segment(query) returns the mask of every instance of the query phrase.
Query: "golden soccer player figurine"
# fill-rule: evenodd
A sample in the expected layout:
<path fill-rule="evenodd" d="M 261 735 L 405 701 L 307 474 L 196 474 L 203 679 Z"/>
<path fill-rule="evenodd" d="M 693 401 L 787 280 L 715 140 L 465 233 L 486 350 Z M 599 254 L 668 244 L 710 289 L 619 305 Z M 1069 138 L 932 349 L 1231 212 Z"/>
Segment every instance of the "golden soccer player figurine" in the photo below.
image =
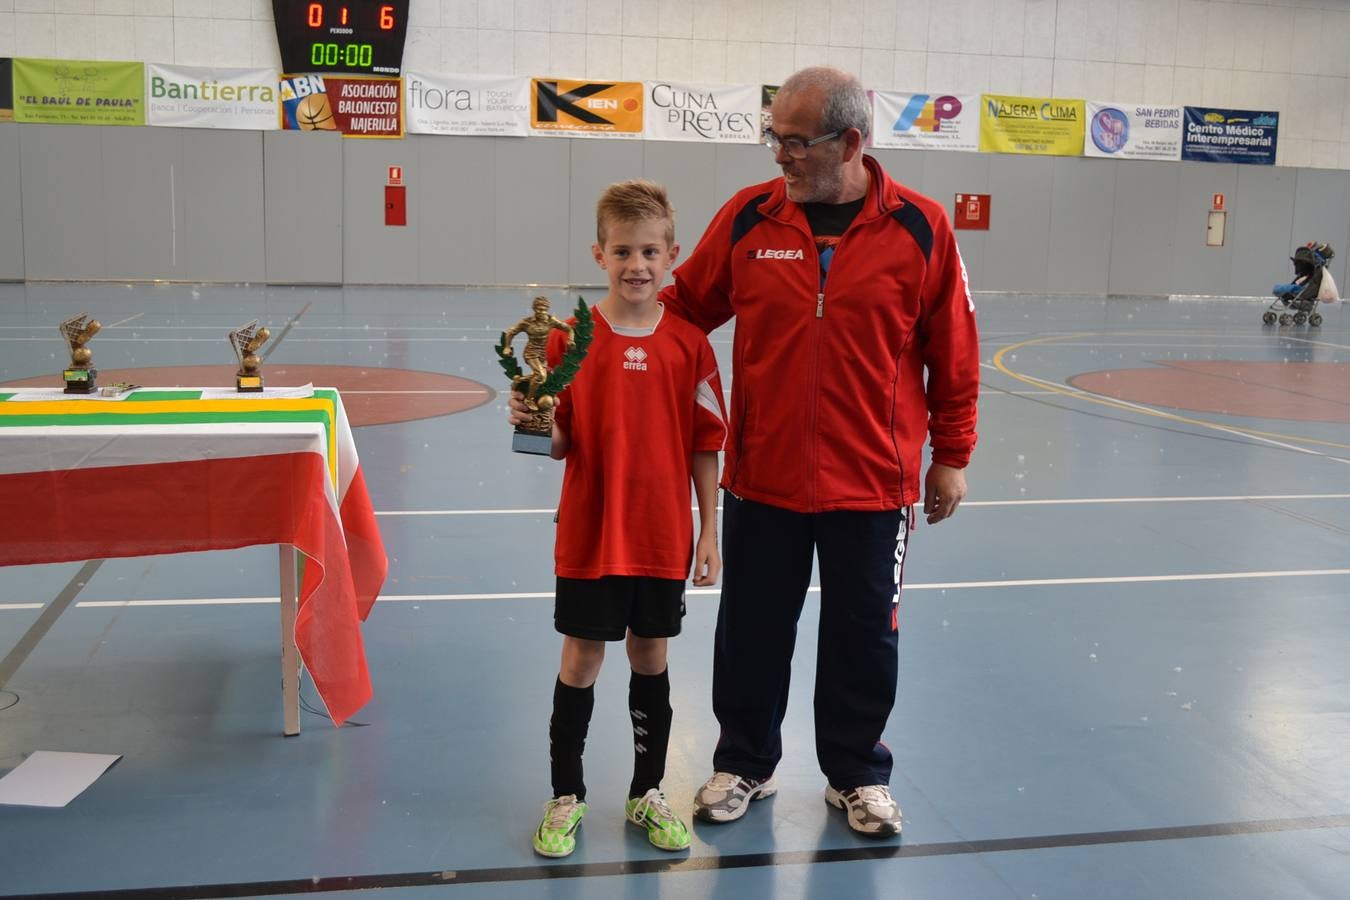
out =
<path fill-rule="evenodd" d="M 87 313 L 81 313 L 62 322 L 58 330 L 67 342 L 70 351 L 71 366 L 63 371 L 65 386 L 64 392 L 70 394 L 92 394 L 96 388 L 97 369 L 91 365 L 92 352 L 86 345 L 101 329 L 101 324 L 96 320 L 90 320 Z"/>
<path fill-rule="evenodd" d="M 503 332 L 497 350 L 502 366 L 511 380 L 511 389 L 523 396 L 525 404 L 532 414 L 530 420 L 516 427 L 512 450 L 548 456 L 551 448 L 553 411 L 556 396 L 573 377 L 589 345 L 590 333 L 590 315 L 584 301 L 578 300 L 578 327 L 575 333 L 571 326 L 551 314 L 549 300 L 541 295 L 532 301 L 533 312 Z M 547 346 L 549 333 L 556 329 L 566 335 L 568 352 L 560 364 L 551 375 L 547 366 Z M 522 356 L 530 372 L 526 375 L 515 362 L 512 339 L 523 331 L 528 337 Z"/>
<path fill-rule="evenodd" d="M 261 392 L 263 388 L 263 380 L 260 369 L 262 360 L 256 353 L 270 337 L 270 331 L 265 327 L 259 327 L 256 319 L 246 325 L 229 333 L 229 340 L 239 362 L 239 368 L 236 375 L 236 388 L 238 392 Z"/>

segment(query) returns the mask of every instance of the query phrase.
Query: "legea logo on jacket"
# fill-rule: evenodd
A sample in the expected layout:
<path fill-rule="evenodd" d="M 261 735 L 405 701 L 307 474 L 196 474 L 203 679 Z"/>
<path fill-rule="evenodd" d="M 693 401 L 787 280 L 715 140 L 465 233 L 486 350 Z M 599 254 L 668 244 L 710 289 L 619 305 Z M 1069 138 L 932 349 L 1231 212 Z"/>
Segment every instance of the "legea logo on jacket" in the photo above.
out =
<path fill-rule="evenodd" d="M 804 252 L 800 249 L 776 249 L 762 248 L 747 251 L 747 259 L 776 259 L 799 260 L 804 259 Z"/>

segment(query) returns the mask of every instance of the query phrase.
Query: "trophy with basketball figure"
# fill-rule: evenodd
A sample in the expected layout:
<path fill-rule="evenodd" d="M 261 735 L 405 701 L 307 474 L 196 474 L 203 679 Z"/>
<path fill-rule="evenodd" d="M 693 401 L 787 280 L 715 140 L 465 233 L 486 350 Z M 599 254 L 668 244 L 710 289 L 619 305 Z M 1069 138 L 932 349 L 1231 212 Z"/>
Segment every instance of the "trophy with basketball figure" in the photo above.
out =
<path fill-rule="evenodd" d="M 68 344 L 71 362 L 70 367 L 64 370 L 63 375 L 65 385 L 64 394 L 89 394 L 95 392 L 98 370 L 92 366 L 92 351 L 86 346 L 93 336 L 101 330 L 101 324 L 96 320 L 90 320 L 87 313 L 81 313 L 62 322 L 58 329 Z"/>
<path fill-rule="evenodd" d="M 262 359 L 257 355 L 257 351 L 270 338 L 270 331 L 265 327 L 260 327 L 256 319 L 246 325 L 229 333 L 228 338 L 239 363 L 239 368 L 236 374 L 236 392 L 261 392 L 263 388 L 263 378 L 261 372 Z"/>
<path fill-rule="evenodd" d="M 551 315 L 549 300 L 541 296 L 532 301 L 532 313 L 504 331 L 496 349 L 501 366 L 511 381 L 511 390 L 519 395 L 530 415 L 529 419 L 516 426 L 512 446 L 512 451 L 549 456 L 552 444 L 553 413 L 557 396 L 574 378 L 585 356 L 592 338 L 593 317 L 584 300 L 579 299 L 575 312 L 575 327 Z M 547 346 L 549 335 L 555 329 L 566 335 L 567 348 L 560 364 L 550 371 L 547 365 Z M 521 331 L 528 337 L 522 357 L 529 371 L 526 375 L 513 355 L 512 340 Z"/>

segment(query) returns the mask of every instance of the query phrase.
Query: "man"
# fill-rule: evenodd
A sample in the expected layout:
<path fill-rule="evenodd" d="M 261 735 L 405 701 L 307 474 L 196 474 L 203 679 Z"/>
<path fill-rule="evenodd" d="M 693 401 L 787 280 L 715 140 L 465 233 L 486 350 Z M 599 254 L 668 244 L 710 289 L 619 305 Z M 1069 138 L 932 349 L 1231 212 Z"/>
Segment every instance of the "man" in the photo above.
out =
<path fill-rule="evenodd" d="M 888 788 L 893 758 L 880 738 L 895 699 L 897 675 L 897 614 L 905 548 L 918 495 L 924 436 L 931 435 L 932 463 L 924 478 L 923 505 L 929 524 L 949 518 L 967 493 L 964 472 L 975 442 L 979 356 L 973 308 L 961 259 L 943 206 L 896 183 L 863 150 L 870 126 L 870 104 L 859 80 L 835 69 L 809 68 L 792 75 L 778 90 L 765 136 L 783 176 L 738 192 L 716 215 L 696 250 L 661 296 L 670 308 L 709 332 L 736 315 L 730 436 L 724 466 L 724 582 L 717 625 L 713 681 L 714 711 L 723 729 L 714 756 L 715 773 L 696 794 L 695 815 L 711 823 L 741 817 L 752 800 L 774 794 L 796 627 L 811 578 L 813 551 L 820 559 L 821 605 L 814 698 L 817 759 L 827 779 L 826 801 L 845 811 L 851 829 L 874 837 L 900 834 L 901 813 Z"/>

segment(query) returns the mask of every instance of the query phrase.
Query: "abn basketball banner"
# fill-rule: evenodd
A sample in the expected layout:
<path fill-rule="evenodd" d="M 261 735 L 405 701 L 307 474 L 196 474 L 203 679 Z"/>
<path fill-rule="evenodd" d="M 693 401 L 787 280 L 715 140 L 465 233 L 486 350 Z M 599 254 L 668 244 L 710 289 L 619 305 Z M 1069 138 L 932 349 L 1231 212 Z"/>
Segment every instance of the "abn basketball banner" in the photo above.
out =
<path fill-rule="evenodd" d="M 759 140 L 760 90 L 754 85 L 715 85 L 660 81 L 645 83 L 645 137 L 649 140 L 756 144 Z"/>
<path fill-rule="evenodd" d="M 1079 156 L 1083 153 L 1085 105 L 1084 100 L 983 94 L 981 100 L 980 151 L 1016 154 Z"/>
<path fill-rule="evenodd" d="M 1083 146 L 1084 155 L 1092 157 L 1134 159 L 1167 160 L 1180 160 L 1183 129 L 1183 109 L 1179 106 L 1151 106 L 1134 104 L 1089 102 L 1086 106 L 1088 116 Z"/>
<path fill-rule="evenodd" d="M 907 93 L 876 91 L 872 93 L 873 113 L 872 146 L 880 148 L 933 149 L 974 152 L 979 149 L 980 124 L 979 117 L 979 96 L 936 93 Z"/>
<path fill-rule="evenodd" d="M 582 81 L 547 78 L 532 78 L 530 87 L 531 97 L 530 124 L 532 133 L 567 137 L 620 138 L 632 139 L 641 137 L 644 123 L 643 100 L 643 84 L 639 82 Z"/>
<path fill-rule="evenodd" d="M 1185 108 L 1185 130 L 1181 159 L 1196 161 L 1269 165 L 1275 165 L 1278 131 L 1278 112 L 1188 107 Z"/>
<path fill-rule="evenodd" d="M 144 125 L 144 66 L 138 62 L 110 62 L 14 58 L 13 63 L 14 121 L 55 124 Z"/>
<path fill-rule="evenodd" d="M 527 77 L 477 75 L 443 75 L 405 72 L 407 132 L 447 135 L 505 136 L 526 136 L 529 128 L 530 83 Z"/>
<path fill-rule="evenodd" d="M 12 86 L 12 67 L 10 58 L 0 57 L 0 121 L 11 121 L 13 117 Z"/>
<path fill-rule="evenodd" d="M 206 68 L 146 64 L 147 90 L 147 125 L 206 128 L 257 130 L 276 130 L 278 126 L 278 83 L 276 70 L 261 68 Z"/>
<path fill-rule="evenodd" d="M 342 75 L 283 75 L 280 82 L 281 126 L 287 130 L 338 131 L 346 137 L 379 138 L 401 138 L 403 134 L 402 80 L 397 78 Z"/>

